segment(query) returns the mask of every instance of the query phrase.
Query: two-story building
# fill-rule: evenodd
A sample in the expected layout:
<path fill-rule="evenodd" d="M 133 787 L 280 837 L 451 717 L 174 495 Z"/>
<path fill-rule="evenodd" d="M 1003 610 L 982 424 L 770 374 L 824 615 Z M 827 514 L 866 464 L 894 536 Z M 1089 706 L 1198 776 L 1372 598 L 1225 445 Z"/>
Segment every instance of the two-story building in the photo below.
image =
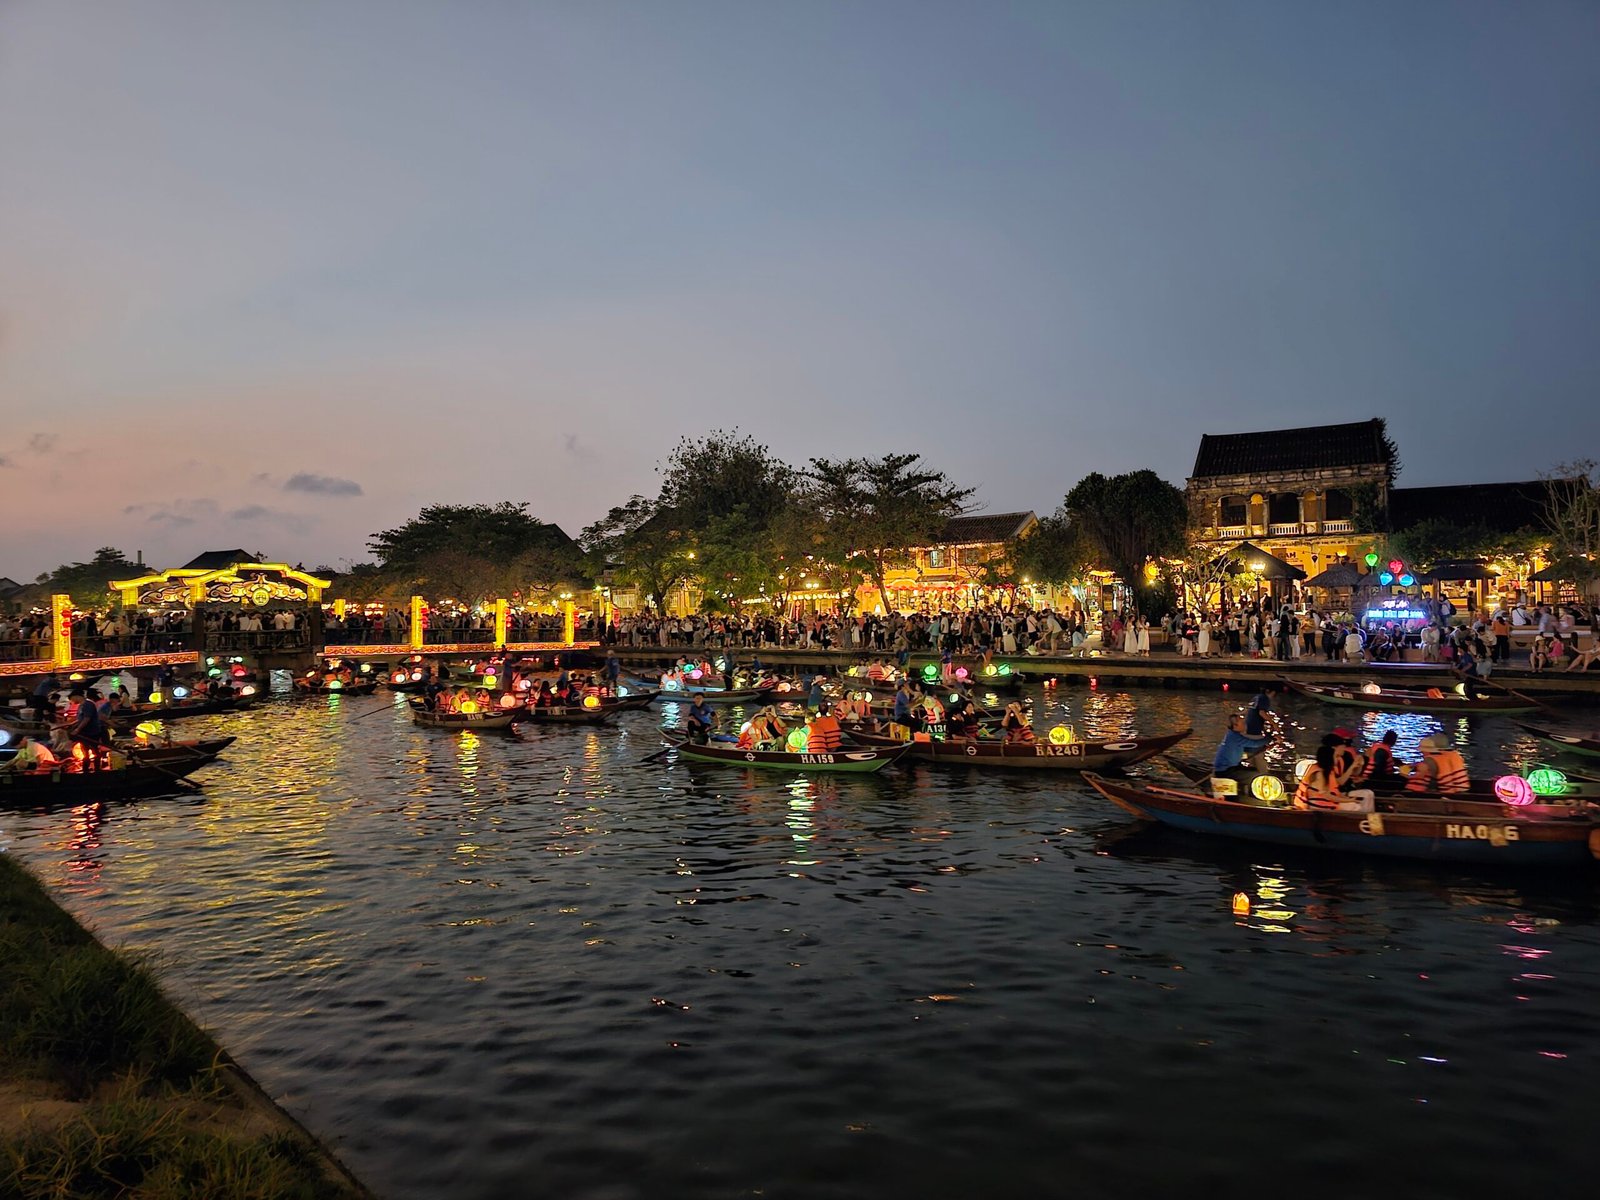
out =
<path fill-rule="evenodd" d="M 871 582 L 863 585 L 857 596 L 862 611 L 870 612 L 880 610 L 914 612 L 922 610 L 961 609 L 1007 598 L 1000 594 L 1019 581 L 1005 580 L 997 587 L 990 570 L 1005 563 L 1012 545 L 1039 523 L 1035 512 L 1029 511 L 959 516 L 948 521 L 935 543 L 912 551 L 907 562 L 886 572 L 887 597 L 880 597 Z"/>
<path fill-rule="evenodd" d="M 1186 485 L 1192 533 L 1201 544 L 1214 545 L 1218 555 L 1242 543 L 1250 543 L 1312 575 L 1332 564 L 1362 556 L 1370 542 L 1380 513 L 1387 507 L 1395 469 L 1395 450 L 1381 417 L 1369 421 L 1271 431 L 1202 436 L 1193 472 Z"/>

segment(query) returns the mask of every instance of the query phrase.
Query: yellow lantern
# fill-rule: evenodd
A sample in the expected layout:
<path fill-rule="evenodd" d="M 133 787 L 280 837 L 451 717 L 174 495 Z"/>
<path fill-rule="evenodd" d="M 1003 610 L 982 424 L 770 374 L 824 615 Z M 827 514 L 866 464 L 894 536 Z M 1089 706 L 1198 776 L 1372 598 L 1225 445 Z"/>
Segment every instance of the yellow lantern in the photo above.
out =
<path fill-rule="evenodd" d="M 1070 726 L 1058 725 L 1050 729 L 1049 740 L 1054 745 L 1068 745 L 1074 741 L 1074 732 Z"/>
<path fill-rule="evenodd" d="M 461 712 L 468 714 L 476 713 L 478 709 L 477 701 L 468 699 L 462 702 L 459 707 Z"/>
<path fill-rule="evenodd" d="M 1232 913 L 1237 916 L 1249 916 L 1251 911 L 1251 900 L 1246 892 L 1236 892 L 1232 900 Z"/>
<path fill-rule="evenodd" d="M 1280 801 L 1284 795 L 1285 789 L 1282 780 L 1275 775 L 1263 775 L 1256 776 L 1251 785 L 1252 795 L 1261 802 L 1270 804 Z"/>
<path fill-rule="evenodd" d="M 163 694 L 158 691 L 152 691 L 148 697 L 149 703 L 158 705 L 163 702 Z"/>
<path fill-rule="evenodd" d="M 588 709 L 597 709 L 600 705 L 600 701 L 598 697 L 593 695 L 587 695 L 583 698 L 582 705 Z"/>

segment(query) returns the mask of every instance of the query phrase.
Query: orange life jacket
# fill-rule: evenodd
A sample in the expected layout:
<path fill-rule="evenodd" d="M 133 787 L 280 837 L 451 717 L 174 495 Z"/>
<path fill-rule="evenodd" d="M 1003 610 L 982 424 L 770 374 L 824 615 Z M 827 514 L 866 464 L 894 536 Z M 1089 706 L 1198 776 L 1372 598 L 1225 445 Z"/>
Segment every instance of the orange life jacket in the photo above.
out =
<path fill-rule="evenodd" d="M 842 730 L 837 719 L 828 714 L 824 713 L 813 720 L 809 727 L 807 750 L 811 753 L 830 753 L 838 749 L 842 743 Z"/>
<path fill-rule="evenodd" d="M 1432 764 L 1432 771 L 1414 773 L 1406 786 L 1406 790 L 1412 792 L 1436 792 L 1442 794 L 1455 794 L 1467 792 L 1471 783 L 1466 764 L 1460 752 L 1452 748 L 1442 751 L 1426 752 L 1425 761 Z"/>
<path fill-rule="evenodd" d="M 1313 765 L 1301 776 L 1294 798 L 1296 807 L 1316 809 L 1337 809 L 1342 799 L 1337 787 L 1319 766 Z"/>

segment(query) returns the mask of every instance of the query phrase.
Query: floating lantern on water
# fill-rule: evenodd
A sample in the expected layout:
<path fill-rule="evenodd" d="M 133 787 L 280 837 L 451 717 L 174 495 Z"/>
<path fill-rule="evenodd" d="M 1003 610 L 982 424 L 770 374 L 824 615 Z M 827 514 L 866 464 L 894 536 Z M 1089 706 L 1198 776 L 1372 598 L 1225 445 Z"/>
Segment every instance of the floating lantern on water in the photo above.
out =
<path fill-rule="evenodd" d="M 1237 916 L 1249 916 L 1251 909 L 1251 900 L 1246 892 L 1236 892 L 1232 899 L 1232 913 Z"/>
<path fill-rule="evenodd" d="M 587 695 L 583 698 L 582 705 L 587 709 L 596 709 L 600 707 L 600 701 L 598 697 L 593 695 Z"/>
<path fill-rule="evenodd" d="M 1520 807 L 1533 803 L 1534 789 L 1528 780 L 1519 775 L 1504 775 L 1495 780 L 1494 789 L 1496 797 L 1509 806 Z"/>
<path fill-rule="evenodd" d="M 1097 677 L 1091 676 L 1088 681 L 1090 688 L 1097 688 L 1098 684 Z"/>
<path fill-rule="evenodd" d="M 1377 695 L 1381 694 L 1381 686 L 1374 682 L 1368 682 L 1362 686 L 1362 693 L 1368 695 Z"/>
<path fill-rule="evenodd" d="M 1056 725 L 1049 731 L 1049 740 L 1054 745 L 1066 745 L 1073 742 L 1075 734 L 1071 727 L 1063 725 Z"/>
<path fill-rule="evenodd" d="M 1543 767 L 1530 772 L 1527 779 L 1535 795 L 1546 796 L 1564 794 L 1568 786 L 1568 779 L 1562 771 L 1553 768 Z"/>
<path fill-rule="evenodd" d="M 1274 775 L 1258 775 L 1252 782 L 1251 788 L 1252 794 L 1256 799 L 1264 803 L 1275 803 L 1283 798 L 1285 791 L 1284 785 L 1281 779 Z"/>

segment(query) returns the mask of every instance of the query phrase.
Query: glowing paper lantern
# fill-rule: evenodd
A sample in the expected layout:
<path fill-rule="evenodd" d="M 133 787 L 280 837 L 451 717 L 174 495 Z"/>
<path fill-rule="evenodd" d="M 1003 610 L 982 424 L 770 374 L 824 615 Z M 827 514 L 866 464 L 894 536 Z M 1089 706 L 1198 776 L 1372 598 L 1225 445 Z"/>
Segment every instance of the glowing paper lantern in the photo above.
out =
<path fill-rule="evenodd" d="M 205 665 L 209 667 L 216 664 L 217 659 L 213 656 L 209 656 L 205 658 Z"/>
<path fill-rule="evenodd" d="M 676 691 L 681 690 L 681 682 L 674 678 L 665 678 L 662 682 L 663 690 Z"/>
<path fill-rule="evenodd" d="M 207 673 L 208 677 L 215 678 L 219 677 L 224 673 L 220 667 L 211 667 Z"/>
<path fill-rule="evenodd" d="M 1237 916 L 1249 916 L 1251 909 L 1251 900 L 1246 892 L 1237 892 L 1232 899 L 1232 913 Z"/>
<path fill-rule="evenodd" d="M 1363 694 L 1370 695 L 1380 695 L 1382 690 L 1380 685 L 1374 682 L 1369 682 L 1363 685 L 1362 690 Z"/>
<path fill-rule="evenodd" d="M 627 697 L 629 694 L 628 688 L 619 685 L 616 690 L 618 697 L 623 698 Z"/>
<path fill-rule="evenodd" d="M 502 708 L 509 709 L 517 706 L 519 702 L 517 698 L 511 693 L 505 693 L 500 698 L 499 704 Z"/>
<path fill-rule="evenodd" d="M 497 675 L 491 672 L 483 675 L 483 685 L 488 688 L 495 688 L 497 685 Z"/>
<path fill-rule="evenodd" d="M 985 675 L 992 676 L 998 674 L 998 668 L 995 664 L 991 663 L 984 668 Z"/>
<path fill-rule="evenodd" d="M 255 686 L 251 685 L 246 685 L 240 689 L 240 694 L 243 696 L 251 696 L 256 694 L 257 690 Z"/>
<path fill-rule="evenodd" d="M 337 679 L 334 679 L 327 681 L 326 686 L 330 691 L 341 690 L 343 685 L 341 680 Z"/>
<path fill-rule="evenodd" d="M 1252 782 L 1251 788 L 1252 794 L 1256 799 L 1265 803 L 1274 803 L 1282 799 L 1285 792 L 1284 783 L 1275 775 L 1259 775 Z"/>
<path fill-rule="evenodd" d="M 1534 770 L 1528 775 L 1527 780 L 1535 795 L 1546 796 L 1564 794 L 1568 786 L 1568 780 L 1564 773 L 1556 769 L 1546 767 Z"/>
<path fill-rule="evenodd" d="M 1404 573 L 1399 576 L 1399 582 L 1402 586 L 1409 587 L 1415 584 L 1415 577 L 1409 573 Z"/>
<path fill-rule="evenodd" d="M 362 663 L 359 669 L 361 673 L 370 673 L 371 669 L 371 664 L 367 663 Z"/>
<path fill-rule="evenodd" d="M 152 691 L 149 696 L 149 702 L 153 704 L 161 704 L 163 701 L 163 694 L 159 691 Z"/>
<path fill-rule="evenodd" d="M 1002 663 L 998 669 L 998 673 L 1002 676 L 1006 676 L 1012 673 L 1011 665 Z"/>
<path fill-rule="evenodd" d="M 1388 566 L 1391 572 L 1398 574 L 1403 570 L 1403 561 L 1396 559 L 1389 561 Z"/>
<path fill-rule="evenodd" d="M 417 671 L 413 671 L 410 676 L 411 681 L 418 682 L 422 680 L 423 676 L 423 672 L 419 670 Z"/>
<path fill-rule="evenodd" d="M 703 673 L 698 667 L 689 672 L 689 678 L 697 681 L 703 678 Z"/>
<path fill-rule="evenodd" d="M 1316 764 L 1314 758 L 1302 758 L 1297 761 L 1294 768 L 1294 776 L 1297 781 L 1303 779 L 1306 773 Z"/>
<path fill-rule="evenodd" d="M 950 702 L 953 704 L 962 699 L 958 693 L 952 693 L 950 696 Z"/>
<path fill-rule="evenodd" d="M 1364 557 L 1364 561 L 1369 568 L 1375 567 L 1379 560 L 1379 556 L 1374 552 L 1369 551 Z"/>
<path fill-rule="evenodd" d="M 69 675 L 69 681 L 80 682 L 84 680 L 85 677 L 82 673 L 74 672 Z"/>
<path fill-rule="evenodd" d="M 966 668 L 960 667 L 955 670 L 955 677 L 959 680 L 966 680 L 969 674 Z"/>
<path fill-rule="evenodd" d="M 460 712 L 467 714 L 472 714 L 477 712 L 479 707 L 476 701 L 471 699 L 460 702 Z"/>
<path fill-rule="evenodd" d="M 184 699 L 189 695 L 189 691 L 186 687 L 176 686 L 172 690 L 172 694 L 175 699 Z"/>
<path fill-rule="evenodd" d="M 1505 804 L 1516 807 L 1521 807 L 1533 803 L 1534 789 L 1528 780 L 1519 775 L 1504 775 L 1495 780 L 1494 788 L 1495 796 Z"/>
<path fill-rule="evenodd" d="M 246 668 L 240 665 L 232 667 L 231 672 L 234 677 L 242 677 L 248 674 Z"/>
<path fill-rule="evenodd" d="M 138 724 L 135 729 L 135 734 L 140 741 L 147 741 L 162 736 L 164 730 L 162 724 L 158 721 L 146 721 Z"/>
<path fill-rule="evenodd" d="M 1066 745 L 1071 743 L 1075 737 L 1073 731 L 1069 726 L 1057 725 L 1049 731 L 1049 740 L 1054 745 Z"/>
<path fill-rule="evenodd" d="M 795 752 L 803 752 L 807 748 L 809 737 L 808 728 L 802 727 L 789 731 L 786 740 L 786 745 L 789 750 Z"/>
<path fill-rule="evenodd" d="M 391 678 L 392 683 L 402 684 L 408 681 L 409 675 L 404 671 L 395 671 Z"/>
<path fill-rule="evenodd" d="M 1394 575 L 1388 571 L 1384 571 L 1379 574 L 1379 581 L 1382 586 L 1387 586 L 1393 583 L 1394 579 Z"/>
<path fill-rule="evenodd" d="M 588 709 L 597 709 L 601 705 L 598 697 L 592 695 L 588 695 L 583 698 L 582 706 Z"/>
<path fill-rule="evenodd" d="M 931 681 L 937 678 L 938 674 L 938 669 L 936 665 L 930 663 L 924 666 L 922 673 L 925 680 Z"/>

